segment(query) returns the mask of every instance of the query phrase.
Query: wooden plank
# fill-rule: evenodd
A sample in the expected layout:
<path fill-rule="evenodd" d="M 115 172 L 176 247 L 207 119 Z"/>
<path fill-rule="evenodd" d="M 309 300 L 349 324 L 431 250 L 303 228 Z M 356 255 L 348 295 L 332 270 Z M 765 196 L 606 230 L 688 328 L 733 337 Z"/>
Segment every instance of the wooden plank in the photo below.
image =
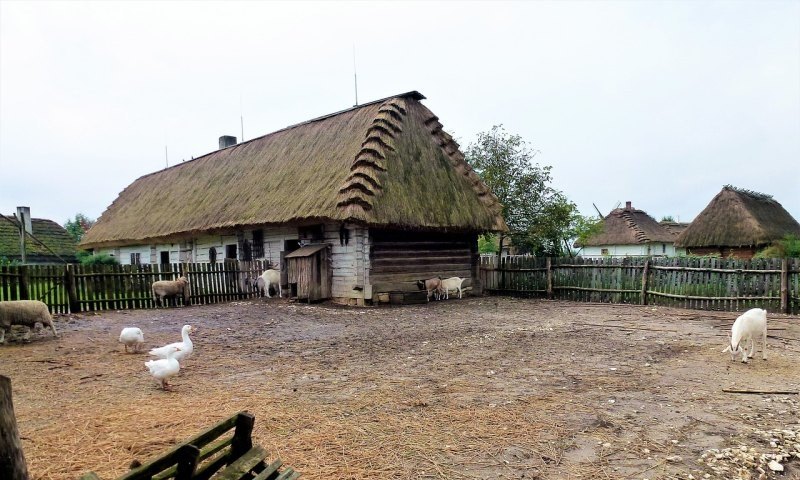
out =
<path fill-rule="evenodd" d="M 256 475 L 252 480 L 273 480 L 279 475 L 278 470 L 283 464 L 282 460 L 278 459 L 270 464 L 263 470 Z"/>
<path fill-rule="evenodd" d="M 238 480 L 243 478 L 254 468 L 266 458 L 267 454 L 266 450 L 259 446 L 254 446 L 237 459 L 230 463 L 227 467 L 214 477 L 217 480 Z"/>
<path fill-rule="evenodd" d="M 298 478 L 300 475 L 296 472 L 290 467 L 288 467 L 275 479 L 278 480 L 292 480 Z"/>

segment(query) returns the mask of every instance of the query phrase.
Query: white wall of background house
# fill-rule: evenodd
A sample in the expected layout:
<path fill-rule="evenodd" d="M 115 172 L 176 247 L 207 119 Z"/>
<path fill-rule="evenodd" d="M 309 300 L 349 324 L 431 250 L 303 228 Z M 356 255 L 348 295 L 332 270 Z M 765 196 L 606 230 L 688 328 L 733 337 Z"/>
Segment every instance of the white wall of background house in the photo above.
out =
<path fill-rule="evenodd" d="M 664 256 L 671 257 L 681 253 L 679 248 L 676 254 L 676 249 L 672 243 L 650 243 L 649 244 L 619 245 L 586 246 L 581 249 L 578 254 L 583 257 L 593 258 L 616 257 L 639 256 Z"/>

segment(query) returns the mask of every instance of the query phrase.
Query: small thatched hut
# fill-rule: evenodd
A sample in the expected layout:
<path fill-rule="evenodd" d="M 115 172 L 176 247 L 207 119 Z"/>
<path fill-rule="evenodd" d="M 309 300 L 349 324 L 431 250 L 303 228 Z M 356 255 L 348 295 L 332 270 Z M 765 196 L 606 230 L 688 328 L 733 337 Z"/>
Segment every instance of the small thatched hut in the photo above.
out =
<path fill-rule="evenodd" d="M 62 226 L 52 220 L 36 218 L 30 219 L 31 235 L 25 235 L 25 250 L 26 264 L 53 264 L 76 263 L 77 243 Z M 22 257 L 20 246 L 20 223 L 14 215 L 3 215 L 0 219 L 0 257 L 13 262 L 20 262 Z"/>
<path fill-rule="evenodd" d="M 80 243 L 83 248 L 114 254 L 122 263 L 213 262 L 228 258 L 269 260 L 278 265 L 286 254 L 308 244 L 328 243 L 331 280 L 330 297 L 358 304 L 397 291 L 416 289 L 415 280 L 436 275 L 467 277 L 477 289 L 477 236 L 480 232 L 506 230 L 499 203 L 471 168 L 450 135 L 444 132 L 438 118 L 420 102 L 424 97 L 417 92 L 408 92 L 307 121 L 243 143 L 227 146 L 221 137 L 220 150 L 136 179 L 107 209 Z"/>
<path fill-rule="evenodd" d="M 675 244 L 686 249 L 690 254 L 703 255 L 720 255 L 724 257 L 752 258 L 756 252 L 789 234 L 800 236 L 800 224 L 775 200 L 771 196 L 726 185 L 712 200 L 709 204 L 677 238 Z"/>
<path fill-rule="evenodd" d="M 592 258 L 603 257 L 650 256 L 670 256 L 676 253 L 673 245 L 676 235 L 649 215 L 645 211 L 633 208 L 629 200 L 625 207 L 612 210 L 602 221 L 602 230 L 584 241 L 576 241 L 574 246 L 582 249 L 579 255 Z"/>

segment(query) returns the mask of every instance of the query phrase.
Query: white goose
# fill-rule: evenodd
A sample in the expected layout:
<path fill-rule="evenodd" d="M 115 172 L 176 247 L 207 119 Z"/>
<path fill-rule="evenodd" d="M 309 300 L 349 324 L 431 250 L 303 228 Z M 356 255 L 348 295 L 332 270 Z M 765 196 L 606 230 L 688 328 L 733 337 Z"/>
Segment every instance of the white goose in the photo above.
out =
<path fill-rule="evenodd" d="M 132 347 L 134 352 L 138 352 L 140 347 L 144 341 L 143 333 L 141 329 L 134 327 L 127 327 L 122 329 L 119 339 L 119 342 L 124 344 L 126 354 L 128 351 L 128 347 Z"/>
<path fill-rule="evenodd" d="M 161 380 L 162 390 L 168 390 L 169 385 L 167 379 L 177 374 L 180 369 L 180 365 L 175 356 L 182 351 L 180 348 L 175 348 L 169 352 L 168 356 L 164 359 L 152 360 L 145 362 L 145 366 L 149 369 L 151 375 L 158 380 Z"/>
<path fill-rule="evenodd" d="M 183 341 L 170 344 L 150 350 L 148 354 L 164 359 L 168 358 L 170 354 L 174 353 L 173 357 L 179 361 L 189 357 L 193 351 L 193 344 L 188 334 L 193 332 L 193 327 L 189 325 L 184 325 L 182 329 L 182 337 Z"/>

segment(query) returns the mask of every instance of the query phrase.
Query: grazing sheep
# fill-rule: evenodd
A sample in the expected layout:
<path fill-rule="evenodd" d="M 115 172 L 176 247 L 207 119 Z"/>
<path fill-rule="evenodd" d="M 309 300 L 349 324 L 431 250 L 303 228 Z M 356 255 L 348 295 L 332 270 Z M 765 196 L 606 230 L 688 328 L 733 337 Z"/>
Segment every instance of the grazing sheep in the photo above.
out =
<path fill-rule="evenodd" d="M 253 278 L 248 276 L 245 280 L 246 287 L 252 291 L 258 292 L 259 296 L 264 296 L 264 292 L 267 291 L 266 284 L 264 278 L 260 276 Z"/>
<path fill-rule="evenodd" d="M 465 279 L 458 277 L 451 277 L 441 281 L 440 291 L 442 295 L 444 295 L 446 299 L 449 299 L 449 290 L 457 290 L 460 298 L 462 298 L 462 284 Z"/>
<path fill-rule="evenodd" d="M 755 308 L 749 310 L 737 318 L 733 324 L 729 344 L 723 352 L 731 352 L 731 359 L 735 361 L 737 353 L 741 353 L 741 361 L 747 364 L 747 358 L 752 358 L 755 351 L 755 342 L 756 336 L 760 336 L 763 342 L 762 357 L 766 361 L 767 318 L 765 309 Z M 751 347 L 749 355 L 744 348 L 748 340 L 750 341 Z"/>
<path fill-rule="evenodd" d="M 128 346 L 132 347 L 134 352 L 138 352 L 144 341 L 143 333 L 141 329 L 136 327 L 127 327 L 122 329 L 119 339 L 119 342 L 124 344 L 125 352 L 128 353 Z"/>
<path fill-rule="evenodd" d="M 278 293 L 278 297 L 282 297 L 282 291 L 280 283 L 280 270 L 274 269 L 266 269 L 259 278 L 263 281 L 263 285 L 259 286 L 258 279 L 256 284 L 257 288 L 261 289 L 265 292 L 267 297 L 270 298 L 269 289 L 271 286 Z"/>
<path fill-rule="evenodd" d="M 427 292 L 427 299 L 429 302 L 432 295 L 438 300 L 440 299 L 440 292 L 441 278 L 435 277 L 430 279 L 424 280 L 417 280 L 417 286 L 421 289 L 419 290 L 425 289 Z"/>
<path fill-rule="evenodd" d="M 152 289 L 153 299 L 157 306 L 163 306 L 165 298 L 170 297 L 182 296 L 184 307 L 189 300 L 189 280 L 185 277 L 181 276 L 173 281 L 165 280 L 157 281 L 152 284 Z"/>
<path fill-rule="evenodd" d="M 30 330 L 34 327 L 36 323 L 41 323 L 42 327 L 49 326 L 56 337 L 58 336 L 53 320 L 45 303 L 35 300 L 20 300 L 16 301 L 4 301 L 0 302 L 0 344 L 5 343 L 5 335 L 10 329 L 11 325 L 19 325 L 27 327 L 26 341 L 30 334 Z"/>

